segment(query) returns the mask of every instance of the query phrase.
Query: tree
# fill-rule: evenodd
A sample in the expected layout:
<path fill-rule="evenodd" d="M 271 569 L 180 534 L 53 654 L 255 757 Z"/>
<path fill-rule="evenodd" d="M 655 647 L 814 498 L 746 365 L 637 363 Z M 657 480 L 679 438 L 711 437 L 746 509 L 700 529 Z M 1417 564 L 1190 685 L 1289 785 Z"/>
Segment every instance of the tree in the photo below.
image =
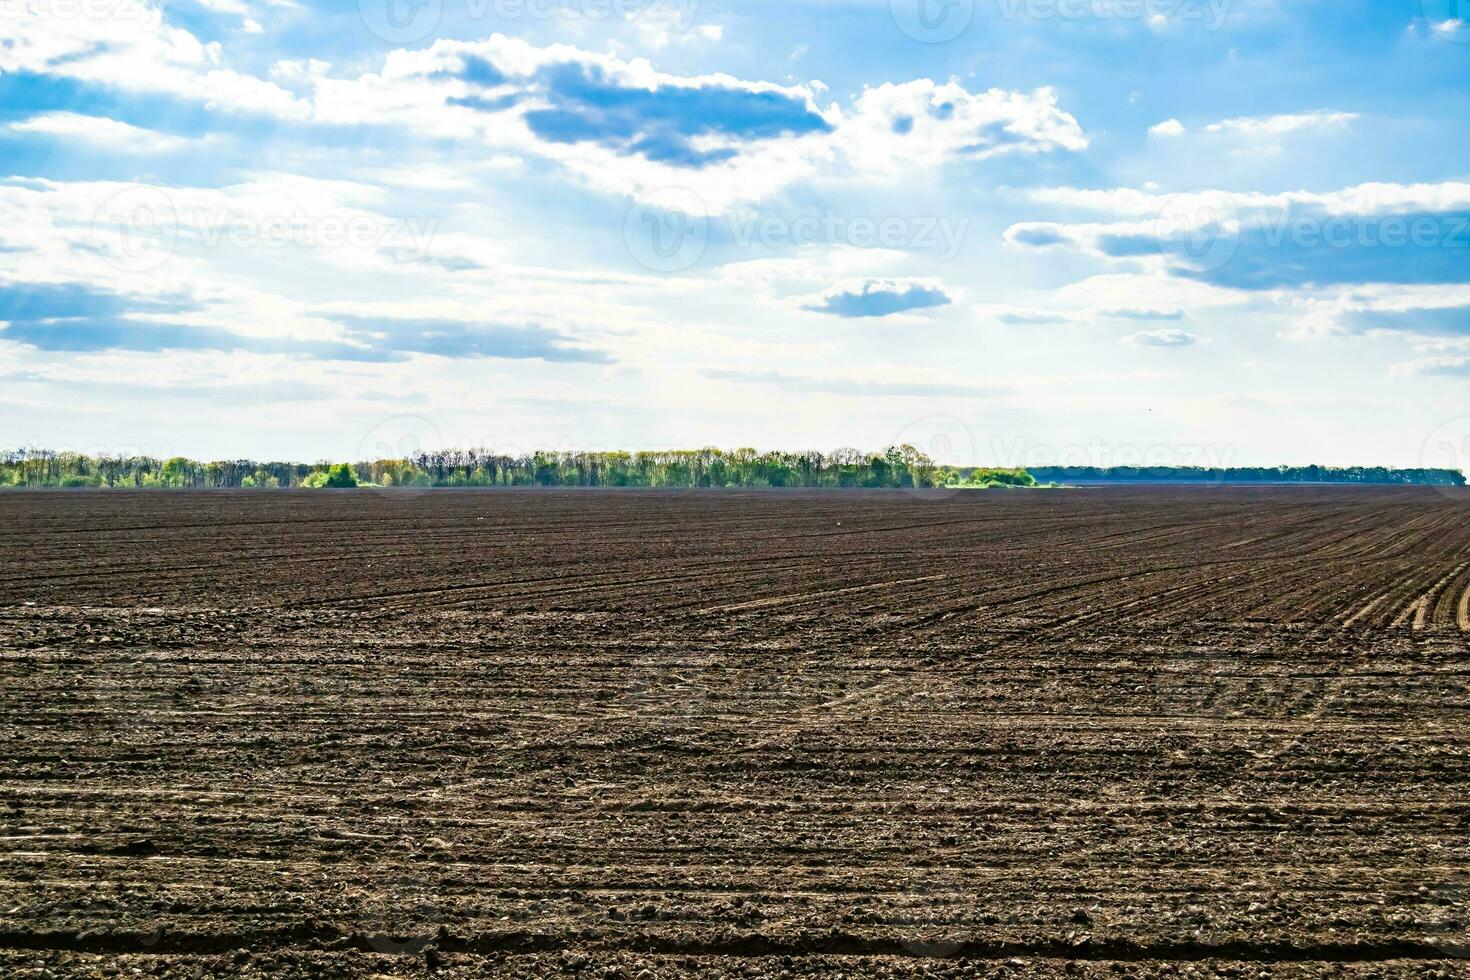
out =
<path fill-rule="evenodd" d="M 358 483 L 350 465 L 343 463 L 330 468 L 325 484 L 326 488 L 336 489 L 353 488 L 357 487 Z"/>

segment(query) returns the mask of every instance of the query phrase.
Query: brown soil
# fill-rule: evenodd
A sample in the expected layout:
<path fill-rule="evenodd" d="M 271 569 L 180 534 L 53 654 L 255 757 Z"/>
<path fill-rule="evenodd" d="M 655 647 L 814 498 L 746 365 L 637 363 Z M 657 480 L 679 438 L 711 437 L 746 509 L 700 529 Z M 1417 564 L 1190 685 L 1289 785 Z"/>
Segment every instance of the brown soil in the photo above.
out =
<path fill-rule="evenodd" d="M 1470 976 L 1470 493 L 1358 488 L 1128 489 L 1010 493 L 506 492 L 19 493 L 0 495 L 0 976 L 905 976 Z"/>

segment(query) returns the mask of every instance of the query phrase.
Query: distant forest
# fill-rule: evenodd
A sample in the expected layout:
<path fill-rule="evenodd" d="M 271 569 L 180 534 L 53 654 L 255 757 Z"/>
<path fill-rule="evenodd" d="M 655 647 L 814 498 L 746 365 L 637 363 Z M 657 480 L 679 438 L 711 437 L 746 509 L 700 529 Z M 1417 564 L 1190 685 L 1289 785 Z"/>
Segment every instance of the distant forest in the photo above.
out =
<path fill-rule="evenodd" d="M 242 460 L 204 462 L 183 457 L 99 456 L 31 449 L 0 453 L 0 487 L 136 488 L 226 489 L 231 488 L 469 487 L 884 488 L 1021 488 L 1073 483 L 1118 483 L 1279 484 L 1303 483 L 1464 486 L 1467 478 L 1458 470 L 1369 467 L 1159 468 L 1039 467 L 1033 469 L 944 467 L 913 446 L 901 445 L 878 452 L 761 452 L 754 449 L 633 452 L 543 452 L 514 456 L 474 450 L 421 453 L 409 458 L 340 463 L 261 462 Z"/>
<path fill-rule="evenodd" d="M 1039 480 L 1066 483 L 1093 482 L 1235 484 L 1329 484 L 1462 486 L 1466 484 L 1466 476 L 1460 470 L 1419 468 L 1405 469 L 1378 467 L 1332 467 L 1311 465 L 1300 466 L 1210 468 L 1192 467 L 1118 467 L 1110 468 L 1079 466 L 1030 468 L 1030 472 Z"/>
<path fill-rule="evenodd" d="M 343 463 L 322 462 L 313 464 L 243 460 L 203 462 L 182 457 L 96 456 L 40 450 L 19 450 L 0 454 L 0 487 L 194 488 L 481 487 L 783 487 L 832 488 L 1033 487 L 1038 481 L 1021 469 L 959 469 L 941 466 L 913 446 L 903 445 L 876 452 L 761 452 L 754 449 L 641 452 L 544 452 L 515 456 L 475 450 L 421 453 L 409 458 Z"/>

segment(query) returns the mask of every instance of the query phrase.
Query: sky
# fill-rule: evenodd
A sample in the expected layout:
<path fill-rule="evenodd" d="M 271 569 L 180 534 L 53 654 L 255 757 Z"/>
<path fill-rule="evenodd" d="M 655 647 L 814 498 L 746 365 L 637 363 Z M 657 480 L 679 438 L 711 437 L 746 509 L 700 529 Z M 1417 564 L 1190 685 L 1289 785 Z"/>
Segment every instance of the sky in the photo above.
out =
<path fill-rule="evenodd" d="M 870 449 L 907 442 L 952 465 L 1470 465 L 1470 0 L 167 0 L 0 0 L 0 446 L 258 459 L 359 459 L 458 446 L 509 452 L 673 448 Z"/>

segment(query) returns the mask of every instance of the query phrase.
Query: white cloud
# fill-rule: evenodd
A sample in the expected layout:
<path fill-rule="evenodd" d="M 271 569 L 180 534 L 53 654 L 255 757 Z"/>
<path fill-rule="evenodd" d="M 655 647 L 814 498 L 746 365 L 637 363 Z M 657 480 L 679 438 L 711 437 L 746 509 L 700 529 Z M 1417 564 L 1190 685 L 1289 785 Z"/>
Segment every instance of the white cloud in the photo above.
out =
<path fill-rule="evenodd" d="M 1276 140 L 1286 135 L 1306 130 L 1342 128 L 1359 118 L 1357 113 L 1325 111 L 1314 111 L 1305 113 L 1233 118 L 1210 124 L 1203 128 L 1208 133 L 1239 136 L 1251 140 Z"/>
<path fill-rule="evenodd" d="M 1452 356 L 1446 355 L 1418 359 L 1394 365 L 1390 370 L 1391 375 L 1402 376 L 1408 375 L 1470 378 L 1470 356 Z"/>
<path fill-rule="evenodd" d="M 653 4 L 640 12 L 633 20 L 633 26 L 640 44 L 654 50 L 662 50 L 673 44 L 684 45 L 719 42 L 724 38 L 724 25 L 692 23 L 692 14 L 676 5 Z"/>
<path fill-rule="evenodd" d="M 645 58 L 626 61 L 560 44 L 540 47 L 496 34 L 483 42 L 439 41 L 426 50 L 390 52 L 380 72 L 349 79 L 318 77 L 313 80 L 316 119 L 329 123 L 402 125 L 441 138 L 473 141 L 534 154 L 556 162 L 595 188 L 640 198 L 667 188 L 684 188 L 709 210 L 722 210 L 737 202 L 762 199 L 793 180 L 814 172 L 820 159 L 831 156 L 830 133 L 816 132 L 744 140 L 716 129 L 688 137 L 689 153 L 733 155 L 695 168 L 587 139 L 573 141 L 542 138 L 527 121 L 528 113 L 559 109 L 535 79 L 539 71 L 559 65 L 586 72 L 600 85 L 614 85 L 629 91 L 679 95 L 715 89 L 779 100 L 790 106 L 804 107 L 808 119 L 832 128 L 841 117 L 837 109 L 817 106 L 815 88 L 743 81 L 728 75 L 676 76 L 658 72 Z M 471 62 L 492 64 L 505 83 L 486 87 L 460 77 Z"/>
<path fill-rule="evenodd" d="M 1174 329 L 1162 329 L 1135 333 L 1122 338 L 1124 342 L 1130 345 L 1166 348 L 1176 348 L 1200 345 L 1209 342 L 1204 338 L 1185 331 Z"/>
<path fill-rule="evenodd" d="M 811 244 L 795 248 L 790 254 L 775 258 L 762 258 L 726 263 L 717 272 L 721 281 L 743 289 L 760 287 L 787 292 L 816 284 L 826 284 L 838 279 L 868 278 L 881 275 L 890 275 L 910 258 L 906 253 L 895 249 L 863 248 L 849 245 Z"/>
<path fill-rule="evenodd" d="M 820 294 L 793 298 L 792 303 L 796 309 L 853 318 L 876 317 L 912 317 L 916 314 L 952 305 L 958 293 L 935 278 L 868 278 L 839 282 Z"/>
<path fill-rule="evenodd" d="M 44 135 L 60 139 L 81 140 L 93 146 L 117 152 L 140 153 L 162 153 L 174 151 L 199 141 L 141 128 L 113 119 L 66 112 L 54 112 L 35 116 L 10 124 L 7 128 L 12 132 Z"/>
<path fill-rule="evenodd" d="M 711 213 L 768 197 L 791 182 L 825 173 L 889 179 L 956 159 L 982 160 L 1003 154 L 1085 149 L 1089 142 L 1076 120 L 1058 107 L 1055 93 L 1047 88 L 1028 93 L 999 90 L 971 93 L 957 82 L 939 83 L 926 79 L 865 89 L 849 112 L 818 102 L 825 87 L 815 82 L 787 85 L 747 81 L 723 74 L 680 76 L 659 72 L 645 59 L 623 60 L 562 44 L 540 47 L 501 35 L 477 42 L 441 40 L 424 50 L 390 52 L 380 72 L 351 79 L 313 77 L 315 118 L 325 122 L 353 124 L 390 123 L 409 126 L 442 138 L 479 141 L 552 159 L 595 188 L 641 198 L 668 188 L 683 188 Z M 576 140 L 547 138 L 535 130 L 536 113 L 559 113 L 566 108 L 545 86 L 538 74 L 552 68 L 579 70 L 596 76 L 596 84 L 649 94 L 650 124 L 674 128 L 690 152 L 718 155 L 699 166 L 598 141 L 592 133 Z M 772 101 L 772 125 L 743 133 L 714 126 L 684 134 L 676 127 L 692 124 L 677 116 L 686 109 L 656 105 L 659 94 L 684 103 L 694 91 L 759 97 Z M 467 65 L 493 65 L 492 86 L 463 78 Z M 781 121 L 804 111 L 804 131 L 780 131 Z"/>
<path fill-rule="evenodd" d="M 1046 87 L 1029 93 L 995 89 L 971 93 L 955 80 L 943 83 L 922 79 L 900 84 L 887 84 L 863 90 L 850 116 L 842 120 L 837 139 L 856 172 L 868 176 L 910 171 L 913 166 L 931 167 L 953 158 L 984 160 L 1001 154 L 1084 150 L 1090 143 L 1076 119 L 1058 107 L 1056 93 Z"/>
<path fill-rule="evenodd" d="M 331 68 L 331 63 L 315 59 L 278 60 L 269 69 L 271 77 L 281 82 L 298 82 L 326 74 Z"/>
<path fill-rule="evenodd" d="M 223 48 L 163 21 L 150 0 L 116 0 L 101 18 L 38 17 L 0 20 L 0 71 L 34 72 L 201 102 L 207 107 L 330 124 L 404 127 L 435 138 L 469 142 L 549 159 L 593 188 L 641 199 L 668 187 L 686 188 L 713 212 L 769 197 L 792 182 L 825 173 L 890 179 L 952 160 L 983 160 L 1003 154 L 1085 149 L 1089 142 L 1077 120 L 1060 108 L 1054 91 L 968 91 L 957 81 L 918 80 L 866 89 L 849 110 L 819 103 L 826 88 L 818 83 L 780 85 L 715 74 L 680 76 L 657 71 L 646 59 L 625 60 L 559 43 L 541 47 L 497 34 L 476 43 L 441 39 L 425 49 L 389 51 L 379 71 L 350 78 L 331 77 L 328 63 L 312 60 L 277 61 L 267 80 L 226 67 Z M 580 71 L 591 89 L 604 86 L 635 96 L 616 113 L 549 80 L 549 71 Z M 207 8 L 258 24 L 257 7 L 238 0 L 207 0 Z M 682 40 L 718 41 L 724 34 L 719 24 L 671 34 Z M 657 18 L 640 18 L 640 27 L 665 27 Z"/>
<path fill-rule="evenodd" d="M 259 174 L 242 183 L 225 187 L 163 187 L 111 182 L 0 181 L 0 244 L 15 251 L 0 252 L 0 274 L 24 280 L 72 279 L 119 291 L 212 295 L 257 275 L 274 279 L 285 267 L 299 273 L 311 266 L 318 277 L 340 272 L 375 273 L 405 269 L 387 250 L 397 246 L 420 250 L 432 245 L 433 227 L 419 219 L 387 214 L 382 189 L 346 181 L 316 180 L 287 174 Z M 291 318 L 244 309 L 237 312 L 243 331 L 292 331 Z"/>
<path fill-rule="evenodd" d="M 1330 192 L 1291 191 L 1283 193 L 1196 191 L 1175 195 L 1131 189 L 1041 188 L 1026 193 L 1033 201 L 1102 214 L 1103 220 L 1020 222 L 1007 229 L 1002 239 L 1012 246 L 1032 250 L 1072 250 L 1149 279 L 1148 292 L 1130 298 L 1125 290 L 1094 303 L 1103 308 L 1139 306 L 1166 308 L 1241 302 L 1245 293 L 1283 303 L 1301 297 L 1359 296 L 1372 283 L 1454 280 L 1465 231 L 1461 216 L 1470 206 L 1470 183 L 1449 182 L 1436 184 L 1365 184 Z M 1336 332 L 1337 314 L 1315 307 L 1292 330 L 1293 335 L 1318 335 Z M 1169 292 L 1203 288 L 1215 297 L 1166 298 Z"/>
<path fill-rule="evenodd" d="M 1285 139 L 1291 135 L 1311 131 L 1324 132 L 1343 129 L 1360 117 L 1354 112 L 1312 111 L 1304 113 L 1232 118 L 1208 124 L 1194 131 L 1196 137 L 1225 143 L 1231 153 L 1246 157 L 1272 155 L 1283 152 Z M 1177 139 L 1191 132 L 1178 119 L 1170 118 L 1151 127 L 1147 134 L 1154 139 Z"/>
<path fill-rule="evenodd" d="M 1217 190 L 1201 190 L 1178 194 L 1145 191 L 1131 188 L 1093 189 L 1062 187 L 1039 188 L 1026 192 L 1026 198 L 1039 203 L 1078 208 L 1121 217 L 1156 217 L 1167 207 L 1189 211 L 1218 207 L 1227 199 L 1232 207 L 1241 211 L 1281 211 L 1293 208 L 1310 208 L 1332 215 L 1379 215 L 1421 211 L 1439 213 L 1470 207 L 1470 183 L 1461 182 L 1411 184 L 1391 183 L 1367 183 L 1332 192 L 1293 191 L 1274 194 Z"/>
<path fill-rule="evenodd" d="M 1145 305 L 1159 309 L 1209 309 L 1236 306 L 1253 298 L 1248 294 L 1193 279 L 1170 275 L 1161 270 L 1147 273 L 1112 273 L 1093 276 L 1065 286 L 1055 292 L 1057 300 L 1063 303 L 1083 305 L 1095 309 L 1123 309 Z"/>
<path fill-rule="evenodd" d="M 1184 310 L 1178 307 L 1160 306 L 1143 306 L 1134 305 L 1130 306 L 1101 308 L 1095 311 L 1098 316 L 1115 319 L 1125 319 L 1145 321 L 1169 321 L 1182 320 L 1185 316 Z"/>
<path fill-rule="evenodd" d="M 21 72 L 60 76 L 134 92 L 167 94 L 225 109 L 267 113 L 286 118 L 306 118 L 310 108 L 274 84 L 221 66 L 222 50 L 218 44 L 203 44 L 191 33 L 163 22 L 162 4 L 146 0 L 119 0 L 106 4 L 79 4 L 71 17 L 55 11 L 25 17 L 0 17 L 0 72 Z"/>
<path fill-rule="evenodd" d="M 1431 319 L 1437 313 L 1470 309 L 1470 285 L 1455 284 L 1435 285 L 1370 284 L 1357 285 L 1329 296 L 1305 296 L 1288 301 L 1293 314 L 1292 325 L 1285 335 L 1290 339 L 1301 340 L 1373 331 L 1373 323 L 1394 324 L 1395 332 L 1428 336 L 1433 333 L 1426 328 L 1416 332 L 1415 323 Z"/>
<path fill-rule="evenodd" d="M 1076 324 L 1084 318 L 1082 312 L 1074 310 L 1063 310 L 996 304 L 978 304 L 972 309 L 981 319 L 992 321 L 1004 326 L 1052 326 Z"/>
<path fill-rule="evenodd" d="M 1460 41 L 1470 38 L 1470 22 L 1459 18 L 1451 18 L 1441 21 L 1428 21 L 1430 27 L 1433 32 L 1443 37 L 1456 41 Z"/>

